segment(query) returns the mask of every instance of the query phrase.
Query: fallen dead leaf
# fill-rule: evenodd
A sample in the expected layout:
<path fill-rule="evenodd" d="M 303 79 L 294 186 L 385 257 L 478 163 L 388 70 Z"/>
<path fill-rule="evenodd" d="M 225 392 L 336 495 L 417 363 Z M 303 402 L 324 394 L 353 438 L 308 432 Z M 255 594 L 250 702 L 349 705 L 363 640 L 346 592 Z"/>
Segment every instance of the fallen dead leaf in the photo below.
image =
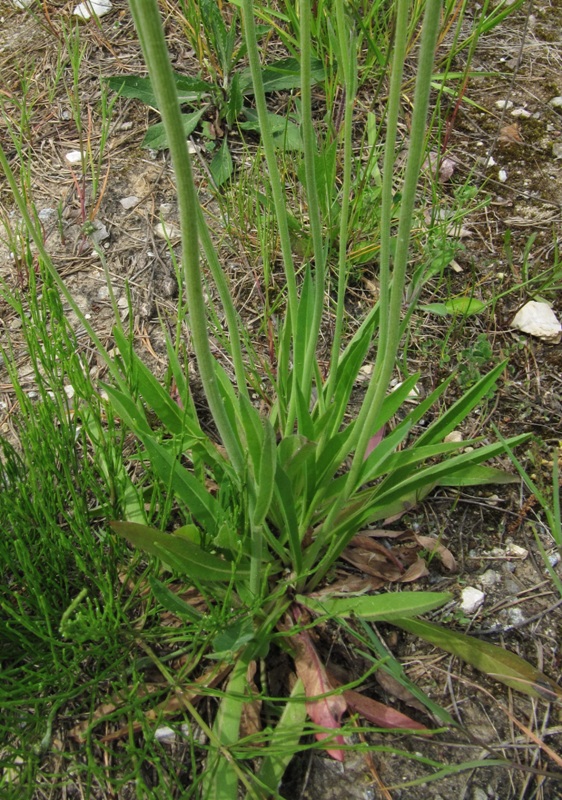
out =
<path fill-rule="evenodd" d="M 420 545 L 422 547 L 432 553 L 436 554 L 445 568 L 452 572 L 456 572 L 458 568 L 456 561 L 450 550 L 440 543 L 440 542 L 436 537 L 415 535 L 415 539 Z"/>
<path fill-rule="evenodd" d="M 307 712 L 313 722 L 324 728 L 339 729 L 342 716 L 347 708 L 347 703 L 341 694 L 330 694 L 333 690 L 324 665 L 320 659 L 308 631 L 302 631 L 293 635 L 290 640 L 293 647 L 293 655 L 298 676 L 302 681 L 307 699 L 306 706 Z M 326 751 L 333 759 L 343 762 L 344 758 L 344 753 L 341 749 L 331 748 Z M 331 735 L 324 732 L 314 734 L 319 742 L 327 738 Z M 340 745 L 344 744 L 343 736 L 335 736 L 335 742 Z"/>

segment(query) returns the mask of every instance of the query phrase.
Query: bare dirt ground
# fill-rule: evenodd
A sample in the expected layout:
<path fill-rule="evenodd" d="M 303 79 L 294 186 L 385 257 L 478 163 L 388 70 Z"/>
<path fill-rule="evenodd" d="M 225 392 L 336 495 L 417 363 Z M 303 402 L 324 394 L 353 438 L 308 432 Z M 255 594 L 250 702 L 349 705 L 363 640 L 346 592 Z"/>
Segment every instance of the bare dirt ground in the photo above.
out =
<path fill-rule="evenodd" d="M 463 248 L 456 256 L 459 272 L 450 271 L 440 296 L 423 296 L 421 302 L 434 302 L 471 284 L 480 299 L 500 298 L 483 316 L 452 322 L 418 311 L 409 341 L 410 367 L 422 370 L 422 386 L 427 391 L 458 366 L 468 382 L 471 373 L 509 356 L 509 367 L 498 394 L 469 421 L 464 439 L 479 431 L 491 436 L 490 421 L 506 436 L 530 430 L 537 438 L 523 457 L 542 489 L 548 485 L 553 448 L 562 437 L 562 346 L 546 344 L 512 332 L 509 324 L 519 306 L 531 296 L 522 281 L 550 270 L 548 279 L 533 284 L 536 293 L 547 298 L 561 318 L 562 304 L 558 243 L 562 214 L 562 110 L 549 103 L 562 93 L 562 4 L 541 1 L 524 6 L 480 42 L 471 67 L 474 74 L 458 107 L 452 100 L 447 148 L 457 163 L 457 175 L 473 174 L 473 185 L 484 186 L 492 201 L 464 220 Z M 59 18 L 70 13 L 69 4 L 46 2 L 43 13 L 23 13 L 2 1 L 0 36 L 0 90 L 6 112 L 0 134 L 15 169 L 20 161 L 5 120 L 21 118 L 19 104 L 25 81 L 34 103 L 20 158 L 31 157 L 31 185 L 48 247 L 73 294 L 106 343 L 110 343 L 113 314 L 100 257 L 93 251 L 87 222 L 105 227 L 101 243 L 123 314 L 128 313 L 125 286 L 131 286 L 137 344 L 157 373 L 165 368 L 165 352 L 157 314 L 173 318 L 178 289 L 166 241 L 158 237 L 155 226 L 163 219 L 173 226 L 176 211 L 173 182 L 167 155 L 139 148 L 148 123 L 156 116 L 135 100 L 117 100 L 94 194 L 65 156 L 81 146 L 63 80 L 51 95 L 46 89 L 58 68 L 68 75 L 69 63 L 57 64 L 55 37 Z M 513 693 L 447 655 L 389 628 L 380 631 L 392 652 L 402 660 L 411 679 L 454 716 L 460 727 L 432 738 L 382 735 L 368 738 L 374 749 L 366 756 L 352 756 L 344 767 L 316 753 L 298 756 L 283 785 L 286 798 L 384 798 L 488 800 L 553 800 L 562 796 L 562 724 L 559 708 Z M 502 644 L 559 680 L 562 611 L 536 545 L 535 530 L 549 553 L 553 544 L 524 488 L 499 487 L 485 491 L 441 492 L 401 524 L 423 534 L 437 534 L 455 556 L 460 570 L 452 576 L 434 562 L 419 587 L 447 588 L 457 596 L 467 584 L 486 591 L 484 606 L 468 619 L 452 613 L 449 623 Z M 94 148 L 100 144 L 100 77 L 142 71 L 134 29 L 123 1 L 98 25 L 84 24 L 81 40 L 85 48 L 79 81 L 85 134 Z M 497 757 L 508 757 L 513 768 L 482 768 L 404 790 L 389 788 L 427 774 L 422 762 L 405 761 L 377 750 L 383 743 L 446 763 Z M 233 234 L 214 227 L 233 280 L 251 312 L 253 276 L 247 272 Z M 34 389 L 18 331 L 19 321 L 4 304 L 0 308 L 0 337 L 10 337 L 23 383 Z M 5 237 L 0 249 L 0 276 L 8 285 L 25 289 L 27 279 L 14 242 Z M 0 433 L 11 436 L 15 397 L 6 373 L 0 365 Z M 346 641 L 334 646 L 331 632 L 326 630 L 327 650 L 357 678 L 365 668 Z M 172 54 L 176 68 L 196 74 L 199 65 L 170 20 Z M 416 715 L 394 692 L 374 681 L 367 689 L 372 695 Z M 6 187 L 0 187 L 0 209 L 9 227 L 17 229 L 19 221 Z M 216 214 L 203 169 L 199 170 L 203 201 Z M 360 301 L 369 303 L 369 286 L 357 281 Z M 123 208 L 123 198 L 138 198 L 131 208 Z"/>

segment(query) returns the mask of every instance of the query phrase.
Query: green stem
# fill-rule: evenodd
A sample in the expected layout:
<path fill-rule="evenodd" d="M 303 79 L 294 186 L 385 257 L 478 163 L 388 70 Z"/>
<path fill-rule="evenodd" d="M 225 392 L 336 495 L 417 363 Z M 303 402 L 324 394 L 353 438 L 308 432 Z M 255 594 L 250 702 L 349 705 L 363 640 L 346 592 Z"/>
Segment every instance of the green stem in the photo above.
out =
<path fill-rule="evenodd" d="M 294 374 L 305 397 L 309 397 L 324 304 L 326 273 L 326 259 L 322 234 L 321 216 L 318 199 L 316 181 L 315 158 L 317 154 L 317 144 L 312 117 L 311 64 L 311 8 L 310 0 L 299 0 L 300 38 L 301 63 L 300 68 L 302 133 L 304 156 L 306 199 L 313 246 L 314 262 L 314 298 L 312 319 L 307 320 L 307 337 L 301 375 Z"/>
<path fill-rule="evenodd" d="M 231 424 L 224 406 L 218 384 L 216 372 L 217 365 L 210 349 L 202 279 L 199 258 L 199 207 L 186 140 L 182 124 L 177 92 L 156 0 L 130 0 L 130 6 L 167 136 L 169 149 L 176 176 L 180 224 L 182 236 L 182 264 L 193 344 L 203 388 L 212 415 L 225 448 L 236 472 L 243 473 L 244 458 L 239 440 Z"/>
<path fill-rule="evenodd" d="M 390 272 L 390 229 L 392 202 L 392 185 L 395 145 L 401 87 L 401 78 L 407 38 L 407 2 L 398 2 L 398 8 L 385 149 L 381 219 L 380 309 L 379 342 L 374 370 L 367 393 L 350 439 L 355 452 L 344 490 L 334 504 L 305 559 L 304 570 L 315 562 L 320 552 L 330 540 L 335 519 L 349 498 L 359 485 L 367 446 L 376 429 L 376 425 L 394 368 L 402 331 L 401 315 L 409 252 L 409 243 L 418 178 L 424 153 L 426 123 L 435 49 L 440 20 L 441 0 L 427 0 L 422 32 L 410 136 L 410 144 L 403 186 L 393 271 Z M 322 578 L 333 559 L 325 559 L 326 569 L 318 570 L 308 588 L 315 586 Z"/>
<path fill-rule="evenodd" d="M 252 0 L 242 0 L 241 5 L 244 36 L 248 57 L 260 130 L 269 176 L 272 196 L 278 227 L 287 290 L 288 310 L 284 331 L 280 333 L 278 366 L 280 370 L 289 368 L 291 342 L 296 342 L 296 335 L 298 300 L 296 280 L 288 222 L 285 193 L 281 183 L 272 134 L 270 129 L 254 20 L 254 9 Z M 280 384 L 287 384 L 287 375 L 280 377 Z M 292 397 L 296 398 L 296 388 L 293 381 Z"/>
<path fill-rule="evenodd" d="M 348 229 L 352 171 L 352 150 L 353 146 L 352 129 L 357 83 L 357 62 L 356 51 L 357 41 L 353 30 L 350 36 L 346 38 L 347 28 L 343 0 L 336 0 L 336 18 L 339 46 L 339 65 L 342 71 L 345 96 L 345 105 L 343 131 L 343 168 L 339 233 L 338 280 L 336 316 L 332 347 L 330 372 L 325 391 L 326 402 L 328 403 L 334 393 L 341 347 L 345 309 L 345 296 L 349 271 L 347 264 L 347 250 L 349 235 Z"/>

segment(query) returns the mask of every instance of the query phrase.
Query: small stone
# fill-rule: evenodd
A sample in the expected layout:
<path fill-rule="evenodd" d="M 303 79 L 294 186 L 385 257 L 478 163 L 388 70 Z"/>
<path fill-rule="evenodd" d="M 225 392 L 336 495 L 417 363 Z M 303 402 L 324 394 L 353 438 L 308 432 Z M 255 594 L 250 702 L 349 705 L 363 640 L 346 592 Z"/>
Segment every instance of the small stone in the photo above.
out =
<path fill-rule="evenodd" d="M 500 169 L 498 173 L 498 180 L 503 183 L 507 181 L 508 174 L 506 170 L 504 169 Z"/>
<path fill-rule="evenodd" d="M 48 222 L 56 216 L 56 210 L 52 208 L 47 207 L 42 209 L 38 211 L 38 217 L 41 222 L 46 223 Z"/>
<path fill-rule="evenodd" d="M 480 787 L 474 787 L 472 794 L 472 800 L 489 800 L 488 795 L 486 791 Z"/>
<path fill-rule="evenodd" d="M 560 553 L 556 552 L 554 552 L 548 556 L 548 560 L 552 568 L 559 564 L 561 558 Z"/>
<path fill-rule="evenodd" d="M 461 610 L 468 615 L 475 613 L 483 603 L 485 598 L 485 593 L 474 587 L 465 587 L 462 592 L 461 597 Z"/>
<path fill-rule="evenodd" d="M 461 442 L 463 441 L 463 437 L 461 432 L 459 431 L 452 431 L 444 438 L 444 442 Z"/>
<path fill-rule="evenodd" d="M 112 4 L 110 0 L 87 0 L 74 7 L 73 15 L 85 20 L 89 19 L 93 16 L 100 17 L 110 12 L 112 8 Z"/>
<path fill-rule="evenodd" d="M 510 109 L 513 107 L 513 103 L 511 100 L 507 100 L 503 99 L 504 100 L 500 100 L 496 101 L 495 106 L 500 110 Z"/>
<path fill-rule="evenodd" d="M 518 558 L 524 560 L 528 555 L 528 550 L 516 544 L 511 543 L 506 546 L 506 553 L 508 556 Z"/>
<path fill-rule="evenodd" d="M 81 163 L 83 155 L 79 150 L 75 150 L 69 152 L 65 154 L 65 157 L 68 162 L 72 164 Z"/>
<path fill-rule="evenodd" d="M 487 569 L 479 578 L 479 582 L 482 587 L 488 589 L 501 583 L 501 575 L 497 572 L 491 569 Z"/>
<path fill-rule="evenodd" d="M 531 117 L 533 115 L 527 109 L 523 108 L 516 108 L 511 111 L 511 116 L 518 118 L 522 118 L 526 119 Z"/>
<path fill-rule="evenodd" d="M 176 733 L 172 728 L 165 726 L 157 728 L 154 734 L 156 740 L 162 742 L 173 742 L 176 737 Z"/>
<path fill-rule="evenodd" d="M 554 158 L 558 160 L 562 158 L 562 143 L 560 142 L 555 142 L 552 146 L 552 151 Z"/>
<path fill-rule="evenodd" d="M 554 108 L 562 108 L 562 96 L 555 96 L 549 101 L 549 105 L 553 107 Z"/>
<path fill-rule="evenodd" d="M 562 338 L 562 326 L 550 306 L 546 302 L 529 301 L 518 311 L 510 326 L 552 344 L 558 344 Z"/>
<path fill-rule="evenodd" d="M 120 202 L 121 206 L 126 210 L 129 210 L 138 204 L 139 198 L 133 195 L 121 199 Z"/>
<path fill-rule="evenodd" d="M 181 233 L 179 229 L 175 226 L 168 223 L 165 224 L 161 223 L 157 223 L 154 229 L 155 235 L 159 238 L 172 241 L 179 240 L 181 237 Z"/>
<path fill-rule="evenodd" d="M 513 607 L 506 610 L 506 614 L 508 618 L 511 625 L 519 625 L 525 622 L 526 619 L 520 607 Z"/>
<path fill-rule="evenodd" d="M 103 241 L 109 237 L 109 232 L 104 224 L 100 220 L 96 220 L 92 223 L 93 227 L 93 231 L 90 235 L 91 240 L 97 244 L 101 243 Z"/>

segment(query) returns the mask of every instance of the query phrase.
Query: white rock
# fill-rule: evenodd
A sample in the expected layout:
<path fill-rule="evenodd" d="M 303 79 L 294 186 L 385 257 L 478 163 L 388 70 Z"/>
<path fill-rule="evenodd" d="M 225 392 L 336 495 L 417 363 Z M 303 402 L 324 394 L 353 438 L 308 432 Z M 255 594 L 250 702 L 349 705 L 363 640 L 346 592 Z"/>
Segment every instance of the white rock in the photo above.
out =
<path fill-rule="evenodd" d="M 504 184 L 507 180 L 508 175 L 506 170 L 504 169 L 500 169 L 498 173 L 498 180 Z"/>
<path fill-rule="evenodd" d="M 23 9 L 24 9 L 29 6 L 36 1 L 34 0 L 13 0 L 13 4 L 16 8 Z"/>
<path fill-rule="evenodd" d="M 100 17 L 108 13 L 112 8 L 112 4 L 110 0 L 87 0 L 74 7 L 73 15 L 85 20 L 90 19 L 93 15 Z"/>
<path fill-rule="evenodd" d="M 80 151 L 74 150 L 76 151 L 71 151 L 65 154 L 65 157 L 68 162 L 72 164 L 81 163 L 83 155 Z"/>
<path fill-rule="evenodd" d="M 534 301 L 528 301 L 518 312 L 511 323 L 511 327 L 550 343 L 555 344 L 559 343 L 562 337 L 562 326 L 547 303 Z"/>
<path fill-rule="evenodd" d="M 479 578 L 480 585 L 484 588 L 490 588 L 496 585 L 501 582 L 501 575 L 497 572 L 491 569 L 487 569 Z"/>
<path fill-rule="evenodd" d="M 510 100 L 498 100 L 495 104 L 498 109 L 500 110 L 509 109 L 513 107 L 513 102 Z"/>
<path fill-rule="evenodd" d="M 555 108 L 562 108 L 562 96 L 555 96 L 557 97 L 553 97 L 549 102 L 549 106 L 550 105 Z"/>
<path fill-rule="evenodd" d="M 516 108 L 511 111 L 511 116 L 518 118 L 522 118 L 526 119 L 531 117 L 533 115 L 527 109 L 523 108 Z"/>
<path fill-rule="evenodd" d="M 506 546 L 506 553 L 508 556 L 523 559 L 527 558 L 528 554 L 528 550 L 516 544 L 511 543 Z"/>
<path fill-rule="evenodd" d="M 444 438 L 444 442 L 461 442 L 463 441 L 463 437 L 461 432 L 459 431 L 452 431 Z"/>
<path fill-rule="evenodd" d="M 562 159 L 562 143 L 560 142 L 557 142 L 553 143 L 552 148 L 553 155 L 557 160 Z"/>
<path fill-rule="evenodd" d="M 139 198 L 135 196 L 128 196 L 120 200 L 120 203 L 125 210 L 128 210 L 134 207 L 139 202 Z"/>
<path fill-rule="evenodd" d="M 561 557 L 559 553 L 558 552 L 554 552 L 548 556 L 548 560 L 551 566 L 552 567 L 553 567 L 557 566 L 560 561 Z"/>
<path fill-rule="evenodd" d="M 461 597 L 461 610 L 468 615 L 473 614 L 483 604 L 485 597 L 485 593 L 474 587 L 465 587 L 462 592 Z"/>
<path fill-rule="evenodd" d="M 154 734 L 156 740 L 158 741 L 171 742 L 175 740 L 176 736 L 176 732 L 171 728 L 166 726 L 161 727 L 157 728 Z"/>
<path fill-rule="evenodd" d="M 179 228 L 169 223 L 157 223 L 154 229 L 154 232 L 156 236 L 162 239 L 173 241 L 181 238 L 181 232 Z"/>

